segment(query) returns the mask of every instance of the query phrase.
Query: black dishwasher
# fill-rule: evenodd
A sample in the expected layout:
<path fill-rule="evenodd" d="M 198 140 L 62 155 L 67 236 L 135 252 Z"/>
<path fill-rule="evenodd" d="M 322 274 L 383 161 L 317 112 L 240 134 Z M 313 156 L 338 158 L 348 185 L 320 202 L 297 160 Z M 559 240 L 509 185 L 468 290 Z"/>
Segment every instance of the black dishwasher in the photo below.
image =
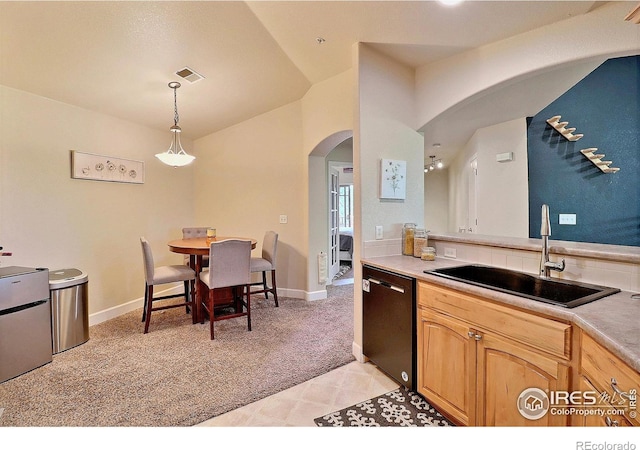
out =
<path fill-rule="evenodd" d="M 363 293 L 363 353 L 381 370 L 407 388 L 413 390 L 416 373 L 416 330 L 415 293 L 415 279 L 370 266 L 364 264 L 362 285 Z"/>

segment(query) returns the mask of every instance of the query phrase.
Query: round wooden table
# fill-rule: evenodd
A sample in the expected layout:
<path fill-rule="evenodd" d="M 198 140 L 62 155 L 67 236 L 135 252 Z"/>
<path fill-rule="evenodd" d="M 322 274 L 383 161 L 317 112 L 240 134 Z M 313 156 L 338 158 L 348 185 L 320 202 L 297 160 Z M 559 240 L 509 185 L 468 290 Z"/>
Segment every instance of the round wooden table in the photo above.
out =
<path fill-rule="evenodd" d="M 196 280 L 195 284 L 197 307 L 193 308 L 195 313 L 197 322 L 200 322 L 200 300 L 199 275 L 202 270 L 202 256 L 209 255 L 211 243 L 232 239 L 246 240 L 251 241 L 251 248 L 255 249 L 258 241 L 252 238 L 225 236 L 218 236 L 214 238 L 200 237 L 201 238 L 178 239 L 169 241 L 168 245 L 171 252 L 190 255 L 190 266 L 196 271 Z M 226 303 L 229 299 L 229 293 L 221 293 L 219 300 L 222 303 Z"/>
<path fill-rule="evenodd" d="M 168 244 L 170 251 L 175 253 L 186 254 L 194 256 L 204 256 L 209 254 L 211 243 L 232 239 L 247 240 L 251 241 L 252 249 L 256 249 L 257 242 L 254 238 L 222 236 L 218 236 L 214 238 L 203 237 L 199 238 L 180 239 L 169 241 Z"/>

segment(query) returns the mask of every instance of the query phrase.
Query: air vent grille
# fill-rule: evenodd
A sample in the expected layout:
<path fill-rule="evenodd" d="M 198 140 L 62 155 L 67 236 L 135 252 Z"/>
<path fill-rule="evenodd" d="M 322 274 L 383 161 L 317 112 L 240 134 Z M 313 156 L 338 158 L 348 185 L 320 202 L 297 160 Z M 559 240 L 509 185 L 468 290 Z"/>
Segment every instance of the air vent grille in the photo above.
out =
<path fill-rule="evenodd" d="M 184 68 L 176 72 L 177 75 L 190 82 L 190 83 L 194 83 L 205 78 L 203 76 L 188 67 L 184 67 Z"/>

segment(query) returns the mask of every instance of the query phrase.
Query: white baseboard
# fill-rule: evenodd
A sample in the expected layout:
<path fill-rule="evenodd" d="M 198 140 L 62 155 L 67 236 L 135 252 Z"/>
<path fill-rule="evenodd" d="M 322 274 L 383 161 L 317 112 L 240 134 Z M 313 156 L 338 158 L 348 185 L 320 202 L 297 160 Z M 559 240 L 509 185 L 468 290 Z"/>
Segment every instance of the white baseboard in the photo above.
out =
<path fill-rule="evenodd" d="M 352 353 L 358 362 L 363 363 L 368 361 L 368 358 L 362 353 L 362 349 L 360 345 L 359 345 L 354 341 L 352 344 Z"/>
<path fill-rule="evenodd" d="M 140 297 L 123 304 L 94 313 L 89 316 L 89 326 L 95 325 L 122 315 L 144 306 L 144 297 Z M 284 289 L 278 288 L 277 291 L 279 296 L 290 298 L 295 298 L 310 301 L 328 298 L 326 290 L 311 292 L 295 289 Z M 180 285 L 155 293 L 154 296 L 170 295 L 174 293 L 181 293 L 184 287 Z"/>

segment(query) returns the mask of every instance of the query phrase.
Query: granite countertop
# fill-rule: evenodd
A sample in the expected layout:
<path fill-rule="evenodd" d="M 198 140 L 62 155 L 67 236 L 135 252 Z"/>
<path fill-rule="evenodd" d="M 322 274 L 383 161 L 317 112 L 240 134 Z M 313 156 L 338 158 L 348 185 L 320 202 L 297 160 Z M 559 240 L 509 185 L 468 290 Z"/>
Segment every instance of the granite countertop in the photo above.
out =
<path fill-rule="evenodd" d="M 438 257 L 433 261 L 423 261 L 413 256 L 396 256 L 374 257 L 362 259 L 361 263 L 384 269 L 463 292 L 479 295 L 485 298 L 576 324 L 588 334 L 635 370 L 640 372 L 640 299 L 631 298 L 632 293 L 625 291 L 570 309 L 524 298 L 425 273 L 423 271 L 468 264 L 469 262 Z"/>

